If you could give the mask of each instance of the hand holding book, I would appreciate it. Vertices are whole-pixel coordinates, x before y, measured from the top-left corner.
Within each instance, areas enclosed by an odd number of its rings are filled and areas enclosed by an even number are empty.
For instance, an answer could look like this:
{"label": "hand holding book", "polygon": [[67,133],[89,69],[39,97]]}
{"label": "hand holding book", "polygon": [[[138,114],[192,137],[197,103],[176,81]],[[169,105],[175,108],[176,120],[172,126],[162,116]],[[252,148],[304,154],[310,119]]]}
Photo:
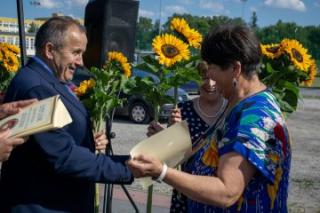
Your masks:
{"label": "hand holding book", "polygon": [[[13,125],[9,123],[11,125],[4,126],[0,130],[0,162],[7,160],[9,157],[13,148],[25,142],[25,138],[10,138],[11,134],[11,130],[7,127],[10,126]],[[0,106],[0,119],[1,119],[7,116],[18,113],[21,109],[22,108],[34,103],[38,100],[34,99],[30,99],[32,100],[18,101],[4,104]]]}
{"label": "hand holding book", "polygon": [[12,102],[3,104],[0,107],[0,119],[2,119],[10,115],[16,114],[17,113],[22,109],[38,101],[37,99],[28,99],[30,100],[25,100]]}
{"label": "hand holding book", "polygon": [[61,100],[58,95],[39,101],[34,101],[23,103],[25,102],[20,102],[17,106],[25,105],[26,103],[30,104],[24,108],[20,109],[18,113],[9,116],[0,121],[0,130],[9,129],[11,130],[11,137],[22,137],[41,132],[46,131],[57,128],[61,128],[66,125],[72,122],[72,120],[67,110]]}

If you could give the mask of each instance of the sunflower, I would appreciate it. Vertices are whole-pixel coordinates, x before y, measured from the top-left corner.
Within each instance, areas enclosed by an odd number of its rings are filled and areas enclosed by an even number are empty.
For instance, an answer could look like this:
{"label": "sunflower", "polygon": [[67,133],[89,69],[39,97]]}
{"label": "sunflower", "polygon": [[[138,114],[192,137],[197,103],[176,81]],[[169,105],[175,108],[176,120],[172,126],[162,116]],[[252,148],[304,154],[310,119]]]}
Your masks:
{"label": "sunflower", "polygon": [[131,75],[131,66],[128,62],[127,58],[121,53],[119,52],[112,51],[108,53],[108,61],[110,62],[114,61],[119,63],[121,65],[123,72],[126,77],[130,77]]}
{"label": "sunflower", "polygon": [[186,30],[184,35],[188,42],[190,46],[194,47],[195,48],[200,48],[200,47],[202,40],[202,36],[197,30],[193,29],[188,29],[190,30]]}
{"label": "sunflower", "polygon": [[79,87],[78,87],[73,91],[75,92],[77,96],[81,96],[87,93],[87,91],[94,87],[95,85],[95,81],[92,79],[88,80],[85,80],[81,82]]}
{"label": "sunflower", "polygon": [[188,24],[184,19],[180,18],[173,18],[171,22],[171,30],[174,30],[180,34],[186,39],[190,46],[194,47],[195,48],[200,48],[200,44],[202,40],[202,35],[196,30],[192,28],[190,28]]}
{"label": "sunflower", "polygon": [[308,72],[309,77],[308,79],[304,81],[304,84],[309,87],[312,85],[314,80],[317,73],[317,69],[316,65],[315,60],[311,60],[311,64],[309,70],[309,74]]}
{"label": "sunflower", "polygon": [[280,44],[267,44],[265,45],[263,44],[260,45],[262,53],[262,54],[268,58],[273,59],[277,58],[282,55],[283,52]]}
{"label": "sunflower", "polygon": [[178,32],[179,33],[183,34],[184,31],[190,29],[189,25],[188,24],[185,19],[181,18],[173,18],[171,21],[170,26],[171,30],[174,30]]}
{"label": "sunflower", "polygon": [[3,55],[2,56],[2,65],[8,72],[12,72],[13,73],[17,71],[19,67],[19,61],[16,55],[13,53],[9,51],[5,51]]}
{"label": "sunflower", "polygon": [[0,62],[2,62],[3,61],[4,51],[2,47],[0,45]]}
{"label": "sunflower", "polygon": [[17,46],[6,43],[2,43],[3,48],[8,50],[12,52],[16,55],[20,54],[20,50],[18,46],[17,48]]}
{"label": "sunflower", "polygon": [[169,67],[173,65],[177,62],[179,62],[184,59],[186,60],[190,59],[190,52],[188,48],[188,45],[183,42],[183,41],[172,35],[168,34],[163,34],[165,35],[159,35],[153,39],[152,45],[154,50],[157,55],[159,55],[159,63]]}
{"label": "sunflower", "polygon": [[290,59],[297,69],[307,72],[309,67],[311,63],[311,57],[307,52],[309,51],[303,47],[297,40],[289,39],[284,39],[283,41],[282,39],[281,45],[284,51],[288,53],[290,57]]}

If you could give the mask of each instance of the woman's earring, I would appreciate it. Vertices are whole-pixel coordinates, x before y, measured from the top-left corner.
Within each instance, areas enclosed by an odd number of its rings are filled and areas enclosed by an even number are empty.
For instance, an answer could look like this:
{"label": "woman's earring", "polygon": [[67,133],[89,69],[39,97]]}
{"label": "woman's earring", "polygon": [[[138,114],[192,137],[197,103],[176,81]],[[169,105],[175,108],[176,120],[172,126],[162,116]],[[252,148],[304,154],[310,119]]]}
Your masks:
{"label": "woman's earring", "polygon": [[237,81],[234,77],[233,79],[233,83],[232,81],[233,85],[234,89],[237,85]]}

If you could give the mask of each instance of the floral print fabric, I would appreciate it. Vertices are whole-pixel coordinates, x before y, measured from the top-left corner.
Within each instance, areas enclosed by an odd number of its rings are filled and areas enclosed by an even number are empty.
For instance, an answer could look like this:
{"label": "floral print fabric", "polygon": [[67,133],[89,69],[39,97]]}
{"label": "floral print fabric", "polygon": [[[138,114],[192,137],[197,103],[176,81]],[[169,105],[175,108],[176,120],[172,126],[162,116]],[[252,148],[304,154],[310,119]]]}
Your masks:
{"label": "floral print fabric", "polygon": [[238,103],[229,113],[221,124],[217,127],[213,133],[206,138],[207,144],[193,157],[193,163],[189,163],[187,170],[196,175],[216,176],[219,163],[219,158],[223,155],[230,152],[237,152],[254,165],[256,172],[254,176],[247,185],[241,198],[232,206],[226,209],[219,208],[194,201],[188,199],[188,212],[216,213],[225,212],[239,212],[243,213],[262,212],[287,212],[288,183],[291,157],[291,152],[288,132],[284,118],[277,103],[275,98],[268,89],[247,98]]}
{"label": "floral print fabric", "polygon": [[[190,133],[192,143],[193,142],[195,142],[198,138],[203,136],[208,128],[209,128],[209,125],[204,122],[194,109],[193,102],[190,100],[179,104],[179,107],[181,111],[182,120],[183,120],[187,121]],[[171,203],[170,212],[173,213],[183,213],[187,212],[187,197],[173,189]],[[182,170],[186,171],[187,172],[185,169],[186,165],[190,162],[190,160],[183,165],[182,166]]]}

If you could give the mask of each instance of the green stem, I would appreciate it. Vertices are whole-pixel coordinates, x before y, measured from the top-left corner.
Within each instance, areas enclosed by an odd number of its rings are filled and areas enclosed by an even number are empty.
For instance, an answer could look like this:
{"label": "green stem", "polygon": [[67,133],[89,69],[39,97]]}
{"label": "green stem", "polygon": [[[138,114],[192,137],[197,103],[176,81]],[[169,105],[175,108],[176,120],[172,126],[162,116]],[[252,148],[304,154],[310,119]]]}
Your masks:
{"label": "green stem", "polygon": [[[152,185],[148,187],[147,204],[146,209],[146,213],[150,213],[152,212],[152,208],[153,194],[153,185]],[[160,106],[159,104],[155,104],[154,120],[157,122],[159,119]]]}
{"label": "green stem", "polygon": [[174,108],[177,108],[178,98],[178,89],[176,85],[174,88]]}
{"label": "green stem", "polygon": [[153,185],[152,185],[148,187],[148,193],[147,200],[146,213],[151,213],[152,211],[152,205],[153,189]]}
{"label": "green stem", "polygon": [[94,207],[94,211],[95,213],[99,213],[100,198],[99,194],[100,196],[99,189],[99,185],[97,182],[95,185],[95,194],[94,203],[95,201]]}
{"label": "green stem", "polygon": [[[94,121],[93,130],[94,128],[94,133],[96,133],[102,131],[104,128],[104,117],[102,113],[100,113],[99,118],[99,119]],[[95,201],[94,207],[94,211],[95,213],[99,213],[100,201],[100,200],[99,183],[96,183],[95,186],[95,194],[94,203]],[[100,152],[101,151],[96,151],[96,154],[99,154]]]}
{"label": "green stem", "polygon": [[155,119],[156,123],[159,119],[160,107],[160,105],[159,104],[155,104],[154,121]]}

